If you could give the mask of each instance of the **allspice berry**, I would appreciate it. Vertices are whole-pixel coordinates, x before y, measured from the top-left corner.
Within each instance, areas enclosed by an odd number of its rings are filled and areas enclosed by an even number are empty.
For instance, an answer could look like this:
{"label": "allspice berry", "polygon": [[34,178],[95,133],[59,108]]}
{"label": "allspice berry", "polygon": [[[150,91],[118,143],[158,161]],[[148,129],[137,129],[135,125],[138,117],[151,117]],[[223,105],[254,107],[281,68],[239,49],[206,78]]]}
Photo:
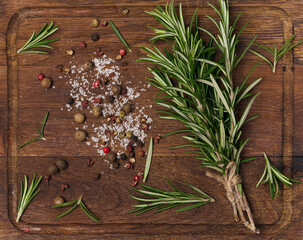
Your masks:
{"label": "allspice berry", "polygon": [[112,89],[113,94],[118,95],[120,95],[122,91],[122,89],[121,85],[113,85],[111,91]]}
{"label": "allspice berry", "polygon": [[127,131],[126,133],[126,137],[129,138],[131,138],[132,134],[132,132],[131,131]]}
{"label": "allspice berry", "polygon": [[125,138],[125,134],[126,135],[124,131],[123,131],[119,132],[118,138],[119,137],[121,139]]}
{"label": "allspice berry", "polygon": [[132,104],[128,103],[125,103],[122,108],[125,113],[128,114],[131,112],[132,112]]}
{"label": "allspice berry", "polygon": [[94,19],[91,21],[91,25],[94,27],[98,27],[99,23],[99,20],[98,19]]}
{"label": "allspice berry", "polygon": [[65,201],[62,197],[58,197],[54,198],[53,202],[55,206],[56,205],[63,204]]}
{"label": "allspice berry", "polygon": [[61,170],[62,169],[66,169],[68,166],[67,162],[64,160],[59,160],[56,162],[56,166]]}
{"label": "allspice berry", "polygon": [[108,160],[112,162],[116,161],[117,157],[115,153],[111,152],[109,152],[106,157],[107,159]]}
{"label": "allspice berry", "polygon": [[41,82],[41,86],[44,88],[50,88],[52,84],[52,80],[49,78],[43,78]]}
{"label": "allspice berry", "polygon": [[101,116],[102,112],[101,113],[101,108],[99,106],[95,106],[94,108],[93,106],[92,113],[95,118],[96,116],[96,118]]}
{"label": "allspice berry", "polygon": [[91,35],[92,42],[93,41],[98,41],[99,39],[99,34],[95,33]]}
{"label": "allspice berry", "polygon": [[88,71],[92,70],[93,66],[92,62],[88,61],[86,62],[82,65],[83,69],[83,70],[88,72]]}
{"label": "allspice berry", "polygon": [[85,131],[81,130],[79,130],[75,132],[75,136],[74,134],[76,140],[80,142],[83,142],[86,138],[87,135]]}
{"label": "allspice berry", "polygon": [[85,120],[85,115],[81,113],[76,113],[74,116],[74,120],[78,123],[83,123]]}
{"label": "allspice berry", "polygon": [[47,170],[50,175],[53,175],[58,173],[59,171],[59,170],[55,164],[51,164],[49,165]]}

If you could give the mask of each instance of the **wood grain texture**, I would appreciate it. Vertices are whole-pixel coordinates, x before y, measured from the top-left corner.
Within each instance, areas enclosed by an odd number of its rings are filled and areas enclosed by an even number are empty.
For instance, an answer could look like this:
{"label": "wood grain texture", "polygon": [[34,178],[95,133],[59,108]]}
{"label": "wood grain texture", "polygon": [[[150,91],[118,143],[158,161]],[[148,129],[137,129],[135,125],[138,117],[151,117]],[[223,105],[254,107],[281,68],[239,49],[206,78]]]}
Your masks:
{"label": "wood grain texture", "polygon": [[[148,45],[147,40],[153,33],[145,27],[156,22],[142,12],[146,9],[151,9],[157,4],[163,4],[163,1],[125,1],[112,4],[111,0],[98,3],[94,1],[75,1],[71,2],[59,1],[45,2],[35,1],[16,1],[11,4],[2,3],[3,21],[9,28],[0,31],[0,40],[6,37],[7,47],[1,47],[0,68],[0,98],[3,103],[0,108],[0,160],[6,168],[0,171],[0,236],[4,239],[64,239],[63,233],[71,239],[119,239],[123,238],[162,239],[221,239],[224,234],[229,239],[299,239],[302,235],[302,213],[303,207],[301,201],[303,190],[301,185],[295,185],[293,189],[284,189],[276,201],[270,201],[267,187],[263,186],[257,190],[254,187],[264,167],[262,152],[266,151],[277,166],[290,176],[302,181],[302,150],[300,124],[302,116],[300,108],[302,100],[300,80],[302,51],[300,46],[281,61],[276,75],[271,74],[268,66],[263,62],[251,79],[262,76],[263,80],[256,90],[263,92],[255,104],[251,114],[257,114],[261,117],[245,126],[245,136],[250,136],[251,140],[244,154],[246,156],[259,156],[255,162],[245,164],[242,170],[246,192],[254,214],[255,219],[262,232],[262,236],[254,236],[241,226],[233,223],[231,209],[227,200],[218,190],[224,191],[222,186],[205,177],[205,169],[198,169],[199,163],[180,150],[168,151],[168,147],[185,142],[178,138],[172,137],[161,140],[161,144],[156,145],[149,183],[153,186],[162,186],[167,189],[164,178],[167,177],[182,187],[185,179],[204,190],[216,199],[216,203],[207,205],[191,212],[185,213],[181,216],[173,211],[165,212],[155,215],[151,213],[137,217],[126,213],[135,202],[127,196],[131,193],[128,186],[135,172],[122,170],[110,170],[102,158],[85,145],[73,142],[74,127],[70,124],[74,115],[59,109],[64,103],[68,90],[53,68],[59,63],[66,65],[69,60],[65,54],[65,48],[77,48],[79,40],[86,40],[89,46],[87,52],[92,52],[97,46],[101,46],[112,58],[120,47],[119,42],[111,32],[109,27],[102,31],[101,39],[96,43],[89,42],[89,37],[94,30],[89,25],[92,18],[112,18],[121,28],[122,33],[135,50],[127,58],[129,65],[125,78],[130,79],[133,73],[137,78],[132,79],[134,86],[147,75],[146,64],[134,62],[139,57],[145,54],[137,48],[141,45]],[[250,19],[251,23],[243,36],[240,51],[254,34],[258,34],[258,43],[282,45],[291,35],[294,27],[299,36],[303,29],[300,24],[298,12],[301,3],[286,1],[230,1],[234,17],[238,12],[243,10],[242,24]],[[41,190],[22,218],[23,222],[16,225],[14,221],[20,181],[25,173],[32,177],[34,171],[44,175],[46,165],[62,157],[70,163],[69,168],[54,177],[49,187],[44,182],[40,185]],[[17,57],[14,52],[28,38],[27,33],[51,19],[61,24],[59,34],[61,41],[52,44],[55,48],[48,56],[21,55]],[[82,194],[87,205],[101,220],[100,224],[91,223],[87,217],[78,209],[68,217],[55,221],[54,217],[60,213],[62,209],[50,209],[52,199],[60,193],[61,183],[67,183],[72,187],[62,194],[69,201]],[[15,150],[17,146],[32,136],[35,131],[35,123],[40,123],[46,108],[51,112],[45,133],[48,141],[31,144],[20,151]],[[162,134],[168,131],[167,125],[172,129],[182,129],[182,124],[160,120],[153,111],[159,107],[155,106],[149,112],[153,117],[154,121],[150,135]],[[259,59],[249,53],[233,77],[240,80]],[[35,78],[40,70],[53,78],[56,88],[43,92]],[[206,1],[184,1],[185,5],[190,7],[201,6],[200,14],[213,13],[205,6]],[[93,171],[104,171],[99,183],[92,181],[89,174]],[[85,52],[76,52],[75,60],[81,62],[92,57]],[[153,89],[142,97],[140,104],[144,104],[154,96],[157,89]],[[127,5],[131,11],[128,17],[122,18],[117,11]],[[85,167],[85,160],[88,155],[97,163],[91,168]],[[22,233],[23,227],[30,227],[31,236]],[[139,161],[135,169],[143,169],[145,161]],[[211,25],[201,17],[200,24]],[[188,7],[185,15],[190,15],[193,9]]]}

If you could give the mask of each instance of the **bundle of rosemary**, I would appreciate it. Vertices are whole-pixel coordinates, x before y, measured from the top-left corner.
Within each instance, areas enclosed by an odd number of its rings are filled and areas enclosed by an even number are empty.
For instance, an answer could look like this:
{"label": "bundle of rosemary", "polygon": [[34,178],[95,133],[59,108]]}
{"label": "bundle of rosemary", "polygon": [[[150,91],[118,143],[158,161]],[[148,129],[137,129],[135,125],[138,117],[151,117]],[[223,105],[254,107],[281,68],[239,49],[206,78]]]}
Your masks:
{"label": "bundle of rosemary", "polygon": [[[236,50],[239,38],[246,25],[242,29],[237,35],[233,32],[240,14],[231,25],[230,20],[228,0],[219,0],[220,10],[209,4],[219,16],[219,22],[208,16],[218,29],[218,35],[213,34],[206,29],[198,27],[197,20],[197,10],[194,14],[189,27],[185,26],[182,13],[182,5],[179,6],[179,14],[177,15],[173,1],[164,9],[160,7],[148,13],[154,16],[165,29],[154,29],[155,35],[150,41],[163,40],[171,43],[172,51],[164,50],[163,54],[157,47],[153,49],[142,47],[149,54],[139,60],[154,63],[154,68],[148,68],[154,77],[148,81],[161,90],[156,101],[161,106],[168,109],[159,111],[165,115],[160,118],[176,120],[183,122],[186,129],[172,132],[173,133],[188,133],[182,137],[188,140],[190,144],[172,147],[174,148],[187,147],[194,147],[198,150],[190,152],[196,154],[196,158],[202,160],[202,166],[216,171],[207,172],[207,176],[215,179],[225,187],[227,197],[232,206],[235,220],[241,219],[245,226],[254,232],[259,233],[255,225],[251,211],[241,184],[241,178],[239,174],[240,164],[253,159],[241,159],[241,153],[249,139],[241,140],[242,128],[245,123],[256,117],[247,118],[253,103],[259,93],[253,96],[250,92],[262,79],[258,79],[247,85],[246,83],[252,71],[247,75],[240,86],[235,86],[232,77],[232,73],[256,38],[255,36],[242,53],[237,57]],[[239,102],[251,97],[245,109],[242,114],[237,113]],[[199,30],[205,32],[211,37],[208,44],[199,35]],[[218,61],[213,57],[217,54],[219,57]],[[162,93],[167,93],[163,96],[158,97]]]}

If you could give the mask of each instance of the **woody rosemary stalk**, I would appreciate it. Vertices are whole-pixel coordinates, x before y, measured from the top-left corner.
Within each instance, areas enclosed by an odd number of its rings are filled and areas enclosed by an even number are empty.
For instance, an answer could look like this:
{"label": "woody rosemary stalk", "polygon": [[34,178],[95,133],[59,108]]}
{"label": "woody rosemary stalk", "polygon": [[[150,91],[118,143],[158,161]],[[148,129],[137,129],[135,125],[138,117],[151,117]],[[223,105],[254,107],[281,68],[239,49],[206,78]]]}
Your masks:
{"label": "woody rosemary stalk", "polygon": [[[228,1],[219,0],[220,10],[209,4],[219,16],[219,21],[209,18],[218,29],[218,35],[213,34],[206,29],[198,27],[196,10],[193,16],[189,27],[185,26],[182,13],[182,5],[179,6],[179,14],[177,15],[173,1],[164,9],[160,7],[148,13],[154,16],[165,29],[154,29],[155,35],[150,41],[164,40],[170,42],[172,48],[171,52],[165,49],[163,54],[157,47],[153,49],[142,47],[147,52],[147,56],[139,59],[156,65],[148,70],[154,75],[148,81],[161,90],[156,101],[159,105],[168,109],[157,112],[166,114],[160,118],[176,120],[183,122],[186,129],[172,132],[188,134],[182,137],[186,139],[191,143],[184,145],[172,147],[172,149],[183,147],[193,147],[198,150],[188,152],[196,154],[196,158],[202,161],[201,166],[209,168],[216,171],[207,172],[207,176],[215,179],[224,186],[228,200],[231,202],[235,220],[242,220],[245,226],[255,233],[260,233],[255,225],[252,214],[242,187],[239,172],[240,164],[253,159],[241,159],[241,153],[248,140],[241,140],[242,127],[246,122],[254,118],[247,118],[253,103],[259,93],[251,97],[250,92],[262,79],[257,79],[247,86],[246,82],[255,66],[245,78],[240,86],[235,86],[232,77],[232,73],[256,38],[255,36],[240,55],[236,56],[237,45],[239,41],[239,37],[247,24],[242,28],[238,34],[234,34],[234,29],[240,14],[232,25],[230,21]],[[241,116],[238,112],[238,106],[241,101],[249,97],[251,98]],[[208,45],[199,35],[199,30],[205,32],[211,37]],[[214,58],[216,52],[219,57]]]}

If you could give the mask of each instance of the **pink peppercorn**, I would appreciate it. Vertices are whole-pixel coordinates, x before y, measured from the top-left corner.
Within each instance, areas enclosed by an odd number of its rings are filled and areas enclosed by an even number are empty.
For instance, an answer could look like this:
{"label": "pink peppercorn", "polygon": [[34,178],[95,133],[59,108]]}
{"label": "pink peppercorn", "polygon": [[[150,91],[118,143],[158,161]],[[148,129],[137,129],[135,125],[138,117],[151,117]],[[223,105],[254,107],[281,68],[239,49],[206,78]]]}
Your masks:
{"label": "pink peppercorn", "polygon": [[102,103],[102,99],[100,98],[96,98],[95,100],[94,98],[94,103],[102,104],[100,103]]}
{"label": "pink peppercorn", "polygon": [[38,79],[41,81],[46,77],[41,73],[38,75]]}
{"label": "pink peppercorn", "polygon": [[110,150],[108,147],[104,147],[103,150],[103,151],[106,155]]}
{"label": "pink peppercorn", "polygon": [[134,176],[134,181],[138,181],[137,182],[139,181],[139,176],[137,175]]}
{"label": "pink peppercorn", "polygon": [[88,100],[84,100],[83,102],[82,100],[82,106],[83,108],[87,108],[88,106]]}
{"label": "pink peppercorn", "polygon": [[120,49],[120,55],[123,56],[127,53],[126,52],[124,49]]}
{"label": "pink peppercorn", "polygon": [[96,88],[100,88],[99,87],[101,83],[100,81],[96,80],[94,83],[94,87]]}

